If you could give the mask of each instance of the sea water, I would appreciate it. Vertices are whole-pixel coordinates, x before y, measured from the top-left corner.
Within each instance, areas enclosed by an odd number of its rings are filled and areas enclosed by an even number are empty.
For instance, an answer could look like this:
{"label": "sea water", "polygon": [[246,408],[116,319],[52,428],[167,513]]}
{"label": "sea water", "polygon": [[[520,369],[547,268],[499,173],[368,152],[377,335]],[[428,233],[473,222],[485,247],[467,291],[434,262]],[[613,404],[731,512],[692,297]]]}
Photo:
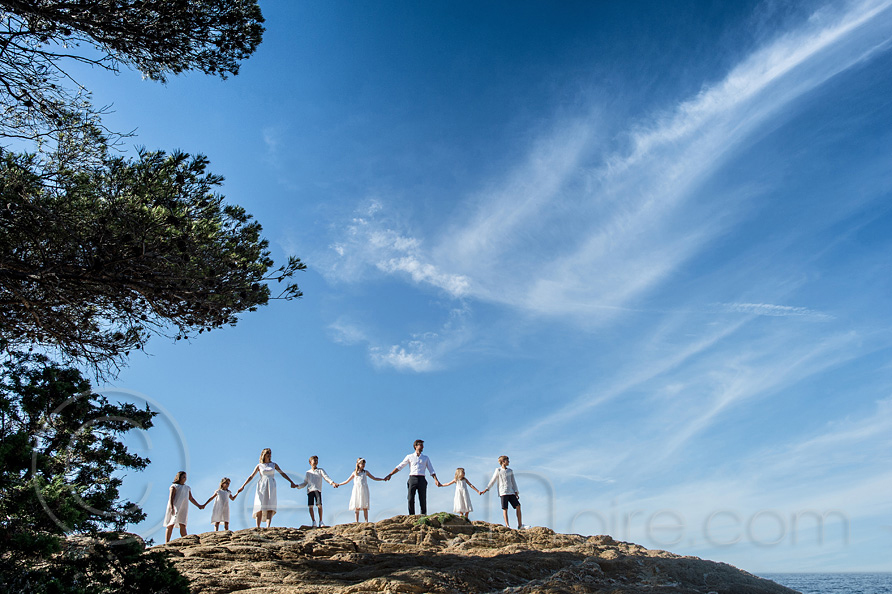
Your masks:
{"label": "sea water", "polygon": [[892,594],[892,573],[798,573],[796,574],[764,574],[760,576],[797,591],[803,594]]}

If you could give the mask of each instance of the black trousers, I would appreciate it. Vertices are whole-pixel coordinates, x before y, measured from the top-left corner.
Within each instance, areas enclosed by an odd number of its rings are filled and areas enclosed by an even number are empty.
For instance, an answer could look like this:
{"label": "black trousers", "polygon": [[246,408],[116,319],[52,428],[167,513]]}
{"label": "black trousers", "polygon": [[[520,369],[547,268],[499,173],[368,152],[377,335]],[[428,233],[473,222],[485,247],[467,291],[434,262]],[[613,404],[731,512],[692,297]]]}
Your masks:
{"label": "black trousers", "polygon": [[420,504],[421,514],[426,516],[427,512],[426,500],[427,482],[425,476],[414,475],[410,475],[408,482],[408,507],[409,515],[415,515],[415,495],[417,491]]}

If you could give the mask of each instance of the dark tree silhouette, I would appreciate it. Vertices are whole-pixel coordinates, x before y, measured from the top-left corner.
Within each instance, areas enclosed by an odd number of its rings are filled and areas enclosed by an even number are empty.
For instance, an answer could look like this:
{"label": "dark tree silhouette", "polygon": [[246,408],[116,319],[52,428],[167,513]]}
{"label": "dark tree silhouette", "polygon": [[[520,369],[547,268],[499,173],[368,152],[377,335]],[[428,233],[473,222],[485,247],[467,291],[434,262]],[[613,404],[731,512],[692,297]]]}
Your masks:
{"label": "dark tree silhouette", "polygon": [[72,79],[66,68],[75,61],[116,71],[122,65],[136,69],[149,79],[163,81],[170,75],[192,70],[223,77],[238,73],[240,62],[252,55],[263,38],[263,17],[255,0],[0,0],[0,136],[36,138],[50,131],[71,126],[71,116],[89,112],[88,92]]}
{"label": "dark tree silhouette", "polygon": [[[0,367],[0,592],[25,592],[188,592],[187,583],[161,554],[145,552],[140,539],[102,532],[109,529],[120,530],[128,523],[141,521],[146,516],[137,505],[119,499],[120,478],[114,474],[122,470],[141,470],[150,461],[129,451],[122,439],[129,430],[151,428],[155,412],[129,404],[116,404],[92,392],[91,386],[78,370],[59,366],[40,355],[10,353]],[[63,537],[71,532],[94,536],[90,547],[72,547]]]}
{"label": "dark tree silhouette", "polygon": [[132,349],[140,349],[152,333],[181,338],[237,323],[237,314],[267,303],[271,296],[267,280],[284,284],[273,298],[291,299],[302,296],[298,286],[285,280],[306,267],[297,257],[275,270],[259,225],[240,207],[226,204],[213,190],[223,179],[206,171],[205,157],[142,151],[136,159],[103,157],[91,167],[68,168],[58,160],[42,162],[35,157],[7,153],[0,156],[0,311],[0,349],[15,349],[37,344],[56,350],[67,360],[86,362],[102,374],[113,370]]}

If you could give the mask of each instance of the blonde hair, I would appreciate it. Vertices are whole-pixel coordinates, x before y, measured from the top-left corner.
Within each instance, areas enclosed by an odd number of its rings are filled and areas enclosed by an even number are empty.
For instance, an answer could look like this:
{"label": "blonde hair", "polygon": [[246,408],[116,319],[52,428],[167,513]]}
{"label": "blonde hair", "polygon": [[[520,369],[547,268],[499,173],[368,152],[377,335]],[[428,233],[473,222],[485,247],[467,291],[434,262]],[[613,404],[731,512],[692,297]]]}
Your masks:
{"label": "blonde hair", "polygon": [[[231,480],[227,477],[223,477],[220,482],[220,489],[224,489],[224,485],[227,485],[231,483]],[[227,488],[226,488],[227,491],[229,489]]]}
{"label": "blonde hair", "polygon": [[318,465],[318,457],[317,455],[313,455],[309,457],[308,462],[312,463],[315,460]]}
{"label": "blonde hair", "polygon": [[181,479],[187,475],[186,471],[179,471],[176,475],[175,479],[173,480],[173,484],[180,484]]}
{"label": "blonde hair", "polygon": [[269,448],[265,448],[261,451],[260,456],[260,462],[263,463],[266,461],[264,459],[268,454],[271,462],[271,449]]}
{"label": "blonde hair", "polygon": [[463,480],[465,477],[465,469],[460,467],[456,469],[455,474],[455,480],[458,481]]}
{"label": "blonde hair", "polygon": [[365,459],[361,457],[357,459],[356,465],[355,472],[359,473],[361,469],[360,466],[365,464],[366,460]]}
{"label": "blonde hair", "polygon": [[498,458],[499,465],[500,464],[509,460],[509,457],[505,455],[503,455]]}

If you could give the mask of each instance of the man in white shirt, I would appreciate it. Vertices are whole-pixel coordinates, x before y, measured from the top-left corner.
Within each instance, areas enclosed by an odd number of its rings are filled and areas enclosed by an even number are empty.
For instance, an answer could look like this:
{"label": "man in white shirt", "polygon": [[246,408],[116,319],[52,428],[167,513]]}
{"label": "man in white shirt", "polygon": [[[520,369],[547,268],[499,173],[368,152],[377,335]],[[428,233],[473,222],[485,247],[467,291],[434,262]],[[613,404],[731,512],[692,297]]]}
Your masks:
{"label": "man in white shirt", "polygon": [[426,495],[427,483],[424,472],[429,471],[437,486],[441,486],[428,456],[423,455],[424,441],[419,439],[414,442],[415,452],[406,456],[400,464],[384,478],[388,481],[392,476],[404,467],[409,465],[408,496],[408,507],[409,515],[415,515],[415,495],[417,492],[420,505],[421,515],[427,515]]}
{"label": "man in white shirt", "polygon": [[313,527],[317,526],[314,514],[313,506],[315,502],[318,509],[319,520],[318,525],[320,527],[324,526],[323,519],[322,492],[322,487],[323,479],[337,489],[338,486],[327,474],[322,468],[317,468],[318,462],[318,456],[313,455],[308,459],[311,467],[305,474],[305,480],[299,484],[292,484],[292,488],[298,488],[307,487],[308,507]]}

